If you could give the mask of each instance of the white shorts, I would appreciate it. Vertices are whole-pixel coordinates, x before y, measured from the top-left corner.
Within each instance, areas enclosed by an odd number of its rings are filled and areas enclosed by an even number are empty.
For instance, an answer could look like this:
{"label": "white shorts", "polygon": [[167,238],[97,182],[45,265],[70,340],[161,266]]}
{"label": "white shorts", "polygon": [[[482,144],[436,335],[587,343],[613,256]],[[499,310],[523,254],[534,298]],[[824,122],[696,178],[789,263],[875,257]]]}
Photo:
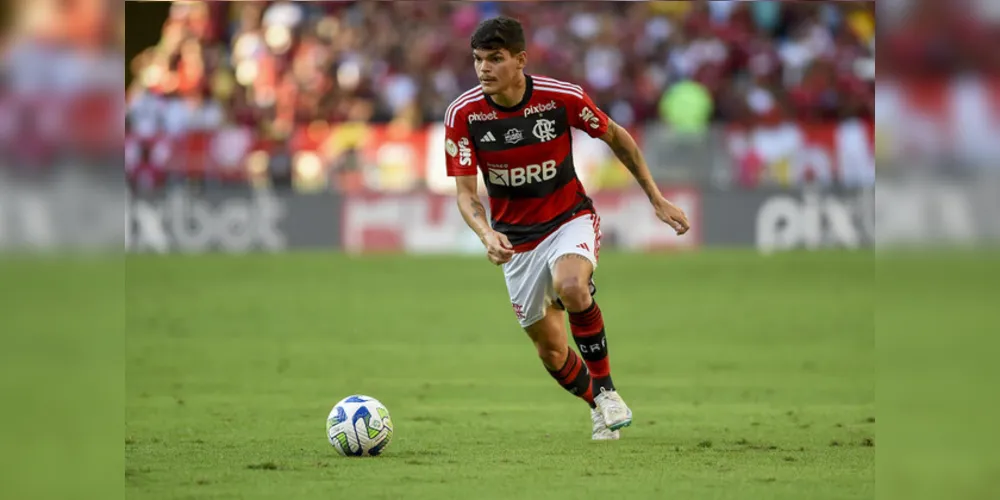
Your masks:
{"label": "white shorts", "polygon": [[532,250],[515,254],[511,260],[502,266],[513,309],[520,325],[526,327],[543,319],[549,306],[558,298],[554,289],[553,279],[555,262],[562,256],[569,254],[576,254],[587,258],[597,268],[600,240],[600,218],[595,213],[576,217],[563,225],[544,239]]}

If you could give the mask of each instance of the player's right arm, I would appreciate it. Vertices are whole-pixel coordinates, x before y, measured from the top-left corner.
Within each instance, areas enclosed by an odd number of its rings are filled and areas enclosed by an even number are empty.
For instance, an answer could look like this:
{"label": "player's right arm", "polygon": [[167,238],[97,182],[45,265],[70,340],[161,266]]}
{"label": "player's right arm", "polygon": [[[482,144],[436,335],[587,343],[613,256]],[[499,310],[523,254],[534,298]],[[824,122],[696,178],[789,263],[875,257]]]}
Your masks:
{"label": "player's right arm", "polygon": [[510,261],[514,253],[513,248],[506,235],[493,230],[486,219],[486,211],[478,196],[477,187],[478,177],[474,175],[456,176],[457,192],[457,202],[460,212],[468,226],[477,234],[487,251],[487,256],[490,261],[498,265]]}
{"label": "player's right arm", "polygon": [[457,202],[459,210],[468,226],[479,236],[480,240],[485,242],[484,240],[488,233],[492,230],[486,218],[486,210],[478,195],[477,189],[478,175],[465,175],[455,177],[457,188]]}
{"label": "player's right arm", "polygon": [[447,175],[456,178],[458,208],[468,226],[475,232],[486,248],[489,260],[495,264],[503,264],[513,257],[513,248],[506,236],[493,230],[486,217],[486,210],[478,196],[478,177],[477,160],[464,118],[460,116],[445,124],[446,132],[446,167]]}

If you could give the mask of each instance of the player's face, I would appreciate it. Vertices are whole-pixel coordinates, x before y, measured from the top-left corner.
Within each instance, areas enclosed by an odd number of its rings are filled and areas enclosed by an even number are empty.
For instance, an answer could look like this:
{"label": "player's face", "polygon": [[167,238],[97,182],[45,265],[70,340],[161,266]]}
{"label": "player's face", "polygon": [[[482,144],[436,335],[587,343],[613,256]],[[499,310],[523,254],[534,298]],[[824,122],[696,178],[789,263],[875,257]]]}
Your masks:
{"label": "player's face", "polygon": [[524,67],[525,54],[512,55],[507,49],[491,50],[477,50],[473,51],[476,71],[484,93],[488,95],[493,95],[501,93],[514,81],[516,76]]}

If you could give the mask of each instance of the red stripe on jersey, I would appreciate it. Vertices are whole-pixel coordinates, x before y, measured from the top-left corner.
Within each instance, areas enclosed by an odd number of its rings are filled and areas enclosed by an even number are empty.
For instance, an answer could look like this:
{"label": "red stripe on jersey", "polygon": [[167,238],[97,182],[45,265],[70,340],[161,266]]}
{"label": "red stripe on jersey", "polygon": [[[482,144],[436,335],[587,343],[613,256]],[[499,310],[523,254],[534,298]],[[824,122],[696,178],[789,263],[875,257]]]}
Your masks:
{"label": "red stripe on jersey", "polygon": [[[551,195],[543,198],[491,199],[491,213],[494,220],[514,224],[521,224],[545,222],[567,209],[576,205],[581,199],[574,193],[585,191],[578,179],[574,178],[570,183]],[[511,167],[518,167],[528,164],[541,165],[549,161],[553,162],[561,168],[572,167],[572,165],[563,165],[568,155],[572,154],[572,145],[569,131],[547,142],[501,151],[479,151],[480,166],[487,170],[496,164]],[[567,186],[575,186],[568,190]]]}
{"label": "red stripe on jersey", "polygon": [[[490,164],[499,165],[507,165],[511,167],[533,164],[541,165],[547,161],[553,161],[557,164],[562,164],[566,157],[572,153],[572,145],[569,131],[547,142],[522,146],[512,149],[497,151],[488,151],[480,150],[476,152],[481,166],[489,168]],[[502,136],[497,140],[503,140]]]}
{"label": "red stripe on jersey", "polygon": [[476,95],[474,94],[464,98],[460,101],[456,101],[449,117],[446,117],[446,124],[450,127],[454,127],[456,118],[460,111],[471,104],[485,99],[484,95]]}
{"label": "red stripe on jersey", "polygon": [[490,213],[494,221],[516,225],[531,225],[540,224],[551,221],[569,209],[576,207],[583,199],[584,188],[578,179],[574,179],[548,196],[539,198],[490,198]]}
{"label": "red stripe on jersey", "polygon": [[573,96],[579,99],[583,99],[583,94],[577,91],[570,89],[562,87],[557,87],[549,85],[543,85],[539,84],[536,88],[537,90],[542,91],[568,95]]}
{"label": "red stripe on jersey", "polygon": [[600,218],[596,212],[591,215],[592,219],[593,227],[595,235],[595,250],[594,248],[595,260],[599,261],[601,240]]}
{"label": "red stripe on jersey", "polygon": [[452,102],[447,109],[445,115],[445,123],[449,126],[453,126],[453,117],[466,103],[471,102],[469,97],[481,96],[481,87],[477,86],[465,92],[454,100]]}
{"label": "red stripe on jersey", "polygon": [[582,93],[583,89],[578,85],[559,80],[549,77],[538,75],[532,75],[532,77],[536,83],[541,84],[547,84],[558,87],[563,87],[578,91],[578,92]]}

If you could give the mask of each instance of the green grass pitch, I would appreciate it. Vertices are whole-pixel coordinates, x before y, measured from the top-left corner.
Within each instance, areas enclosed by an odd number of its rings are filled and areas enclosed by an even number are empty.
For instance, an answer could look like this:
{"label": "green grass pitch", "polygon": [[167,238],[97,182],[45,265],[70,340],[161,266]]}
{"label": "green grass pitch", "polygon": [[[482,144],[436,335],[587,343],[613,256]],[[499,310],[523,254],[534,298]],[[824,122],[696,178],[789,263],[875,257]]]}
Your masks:
{"label": "green grass pitch", "polygon": [[[239,256],[129,256],[126,261],[126,344],[125,481],[127,499],[222,498],[537,498],[834,499],[873,498],[875,490],[875,422],[874,257],[865,253],[796,253],[765,257],[746,251],[714,251],[688,254],[640,255],[604,253],[596,278],[607,328],[613,377],[636,419],[617,442],[590,442],[588,409],[549,378],[513,317],[500,270],[481,258],[377,256],[363,257],[315,253]],[[355,392],[376,397],[388,406],[396,426],[394,440],[381,458],[339,458],[325,438],[325,418],[334,402]]]}

